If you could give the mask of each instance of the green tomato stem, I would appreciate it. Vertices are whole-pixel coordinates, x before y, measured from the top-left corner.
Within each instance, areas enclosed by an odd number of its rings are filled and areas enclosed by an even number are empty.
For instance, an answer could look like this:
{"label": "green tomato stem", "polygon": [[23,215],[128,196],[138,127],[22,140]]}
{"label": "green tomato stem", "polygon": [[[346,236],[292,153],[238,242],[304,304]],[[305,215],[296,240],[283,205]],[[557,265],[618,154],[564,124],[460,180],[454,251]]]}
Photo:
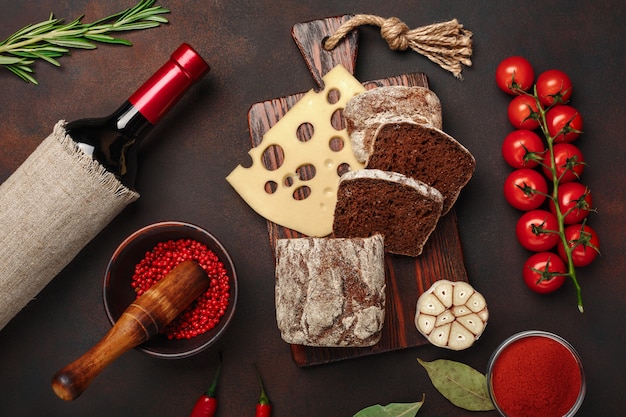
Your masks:
{"label": "green tomato stem", "polygon": [[532,95],[536,102],[538,110],[540,127],[546,140],[549,152],[551,156],[550,161],[550,166],[545,165],[551,171],[553,189],[551,195],[548,196],[553,202],[559,227],[558,234],[563,245],[567,259],[568,271],[567,275],[572,279],[577,293],[577,302],[579,311],[583,314],[584,310],[582,296],[582,289],[576,277],[576,270],[573,261],[572,254],[572,250],[568,244],[565,234],[565,224],[564,220],[566,213],[562,213],[561,209],[558,203],[558,188],[561,178],[557,176],[556,163],[553,150],[554,144],[554,138],[550,134],[547,127],[546,116],[547,111],[553,106],[544,109],[539,99],[535,86]]}

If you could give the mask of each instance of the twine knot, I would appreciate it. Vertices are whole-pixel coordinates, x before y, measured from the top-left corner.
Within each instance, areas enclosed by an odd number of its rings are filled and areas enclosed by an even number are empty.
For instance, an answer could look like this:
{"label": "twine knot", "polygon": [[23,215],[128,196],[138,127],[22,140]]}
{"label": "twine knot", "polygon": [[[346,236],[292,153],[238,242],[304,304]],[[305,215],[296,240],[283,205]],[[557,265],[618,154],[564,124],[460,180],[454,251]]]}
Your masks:
{"label": "twine knot", "polygon": [[444,69],[453,73],[455,77],[461,79],[462,65],[471,66],[472,44],[472,32],[467,30],[455,19],[445,22],[432,24],[427,26],[411,29],[397,17],[383,18],[373,15],[357,15],[340,26],[333,35],[326,39],[323,45],[324,49],[331,50],[351,31],[362,25],[374,25],[380,27],[381,36],[385,39],[392,50],[404,51],[410,48],[431,60]]}
{"label": "twine knot", "polygon": [[409,41],[407,34],[410,29],[406,24],[396,17],[392,17],[382,21],[380,33],[384,40],[385,39],[392,50],[398,50],[402,51],[409,48]]}

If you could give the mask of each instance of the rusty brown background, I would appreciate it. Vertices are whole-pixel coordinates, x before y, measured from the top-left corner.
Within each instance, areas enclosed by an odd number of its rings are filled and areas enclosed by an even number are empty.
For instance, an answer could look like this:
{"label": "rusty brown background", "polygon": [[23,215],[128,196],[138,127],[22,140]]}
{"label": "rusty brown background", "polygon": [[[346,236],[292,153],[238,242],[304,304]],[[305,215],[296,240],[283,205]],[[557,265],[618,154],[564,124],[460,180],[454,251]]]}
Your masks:
{"label": "rusty brown background", "polygon": [[[114,221],[0,333],[0,416],[185,416],[211,381],[219,350],[225,355],[219,390],[219,416],[240,417],[253,414],[259,391],[252,363],[259,364],[276,417],[350,416],[368,405],[418,401],[425,392],[427,401],[417,416],[464,416],[477,415],[455,408],[434,389],[415,358],[460,360],[484,372],[491,352],[509,335],[528,328],[552,331],[568,339],[580,352],[587,375],[587,395],[579,416],[615,416],[623,414],[626,379],[625,355],[626,277],[624,265],[626,120],[624,79],[625,7],[622,1],[377,1],[159,1],[171,10],[169,26],[126,35],[134,44],[133,48],[102,46],[93,51],[78,51],[61,60],[61,69],[39,62],[35,67],[40,86],[26,84],[2,68],[0,72],[0,181],[6,179],[50,131],[55,121],[108,114],[129,96],[182,42],[190,42],[211,64],[212,72],[187,95],[144,144],[138,185],[142,198]],[[308,368],[296,368],[276,326],[274,315],[273,269],[265,221],[248,208],[223,178],[239,163],[247,164],[249,141],[246,115],[250,104],[311,89],[314,84],[289,33],[295,23],[356,12],[398,17],[412,28],[457,17],[474,35],[473,67],[464,69],[461,82],[416,53],[391,51],[373,27],[362,28],[356,76],[363,81],[416,71],[425,72],[443,104],[444,129],[470,149],[477,159],[477,172],[456,206],[469,280],[487,297],[492,318],[481,340],[468,351],[451,352],[428,346]],[[103,372],[79,399],[69,404],[55,397],[49,385],[52,374],[91,347],[109,328],[101,300],[101,280],[109,257],[123,238],[144,225],[161,220],[183,220],[201,225],[219,237],[232,254],[240,276],[240,299],[233,325],[217,345],[193,358],[174,361],[152,359],[137,351],[130,351]],[[598,212],[590,221],[602,238],[602,257],[592,266],[579,270],[587,312],[579,315],[571,282],[551,297],[529,293],[520,277],[521,265],[528,255],[515,241],[514,226],[519,213],[505,204],[500,187],[509,170],[500,156],[500,142],[511,129],[506,117],[508,98],[495,87],[494,70],[500,60],[516,53],[527,57],[538,72],[556,67],[568,72],[574,83],[573,103],[585,117],[585,132],[578,143],[590,165],[583,180],[592,187]],[[134,5],[133,0],[68,1],[0,0],[0,39],[4,39],[22,26],[45,20],[51,12],[67,21],[84,14],[85,23]]]}

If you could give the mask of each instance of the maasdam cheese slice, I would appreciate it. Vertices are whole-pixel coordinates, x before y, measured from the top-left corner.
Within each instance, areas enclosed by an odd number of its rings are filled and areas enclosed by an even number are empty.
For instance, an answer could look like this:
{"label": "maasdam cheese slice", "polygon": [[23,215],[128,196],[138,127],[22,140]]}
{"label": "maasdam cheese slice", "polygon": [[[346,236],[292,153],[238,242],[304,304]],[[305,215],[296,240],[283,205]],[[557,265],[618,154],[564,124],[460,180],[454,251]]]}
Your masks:
{"label": "maasdam cheese slice", "polygon": [[[266,132],[261,143],[249,151],[253,165],[248,168],[239,165],[227,176],[227,180],[252,209],[269,221],[312,237],[322,237],[331,234],[339,180],[342,169],[355,170],[364,168],[355,158],[344,123],[339,128],[331,122],[332,118],[342,111],[349,99],[365,90],[361,83],[339,64],[323,77],[324,89],[318,92],[310,90],[271,128]],[[266,167],[262,159],[265,152],[278,146],[284,157],[283,163],[276,169]],[[305,125],[312,133],[307,140],[299,140],[297,133]],[[315,175],[302,176],[303,167]],[[342,146],[330,146],[338,141]]]}

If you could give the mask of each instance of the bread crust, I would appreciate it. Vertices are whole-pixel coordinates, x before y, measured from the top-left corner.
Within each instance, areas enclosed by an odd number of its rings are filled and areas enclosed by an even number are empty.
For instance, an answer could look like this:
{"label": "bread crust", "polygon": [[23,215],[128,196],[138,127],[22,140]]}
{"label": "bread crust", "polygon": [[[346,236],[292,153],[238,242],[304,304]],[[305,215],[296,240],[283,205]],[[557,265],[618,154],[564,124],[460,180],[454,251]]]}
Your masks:
{"label": "bread crust", "polygon": [[371,346],[379,342],[385,317],[384,239],[380,234],[365,239],[314,238],[278,239],[276,245],[276,274],[275,297],[277,323],[284,341],[291,344],[324,347],[362,347]]}

